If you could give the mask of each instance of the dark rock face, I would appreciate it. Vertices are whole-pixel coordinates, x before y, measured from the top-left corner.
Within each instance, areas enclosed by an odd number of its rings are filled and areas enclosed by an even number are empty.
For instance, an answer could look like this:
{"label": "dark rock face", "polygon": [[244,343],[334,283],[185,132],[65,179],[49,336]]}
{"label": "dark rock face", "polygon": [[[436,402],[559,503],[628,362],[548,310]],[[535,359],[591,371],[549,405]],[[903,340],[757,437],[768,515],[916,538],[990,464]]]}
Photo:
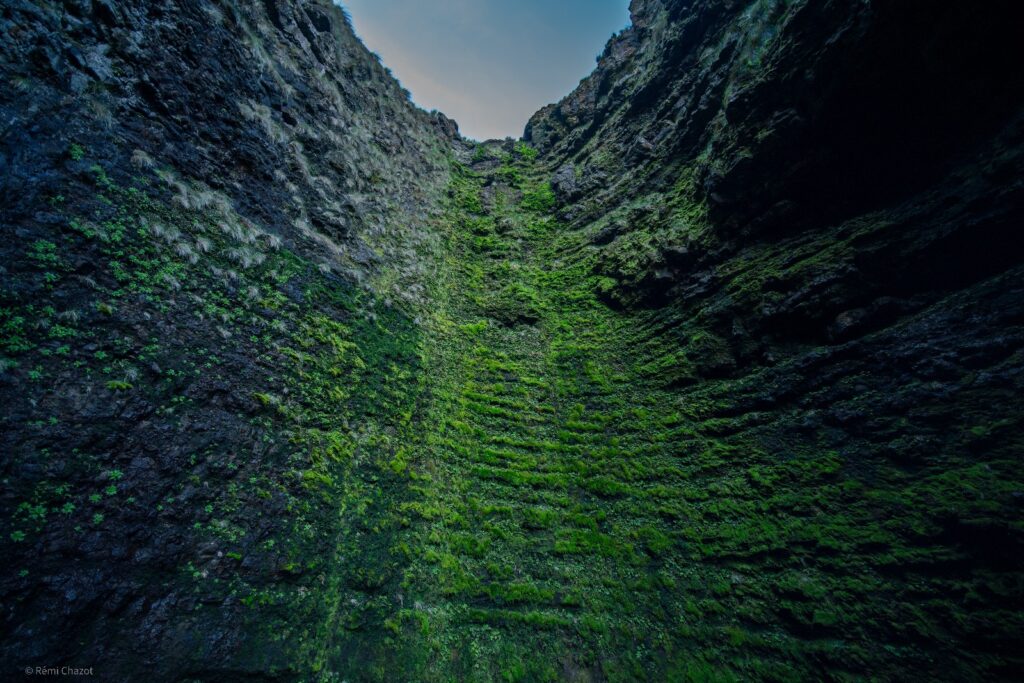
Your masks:
{"label": "dark rock face", "polygon": [[[838,452],[870,487],[888,470],[917,480],[922,490],[952,471],[970,488],[968,471],[993,472],[1019,483],[1022,471],[1014,452],[1024,436],[1017,396],[1024,348],[1024,251],[1016,234],[1024,218],[1024,84],[1015,73],[1024,45],[1015,37],[1019,9],[1012,4],[927,6],[915,3],[633,1],[634,26],[610,41],[594,73],[565,99],[536,113],[524,136],[541,150],[564,219],[591,237],[601,296],[621,311],[650,311],[651,327],[705,340],[703,350],[687,349],[691,372],[662,379],[679,388],[685,404],[717,406],[705,414],[728,425],[744,448],[798,449],[811,438]],[[999,493],[989,488],[991,508],[930,513],[935,541],[960,558],[958,568],[937,554],[915,566],[891,569],[902,577],[929,575],[936,594],[948,583],[971,583],[987,572],[1020,577],[1023,542],[1013,484]],[[991,634],[967,625],[947,631],[954,649],[988,653],[968,677],[1012,678],[1009,610],[1021,610],[1022,593],[975,604],[971,617],[993,629]],[[950,677],[959,664],[936,653],[928,666],[899,674],[898,660],[879,655],[870,670],[894,677]],[[847,558],[877,567],[888,561],[866,549]],[[998,437],[972,443],[991,424],[1006,425]],[[863,628],[881,635],[891,627],[867,618]],[[614,180],[588,185],[577,179],[598,174]]]}
{"label": "dark rock face", "polygon": [[[849,8],[835,3],[714,3],[653,1],[632,3],[634,25],[610,41],[595,71],[573,94],[533,115],[524,137],[554,156],[615,171],[617,175],[654,174],[646,186],[669,182],[681,159],[696,165],[699,183],[721,223],[736,231],[769,230],[838,220],[934,182],[1004,128],[1017,111],[1021,86],[1011,72],[1022,51],[1012,36],[1014,8],[1006,2],[983,9],[965,6],[926,9],[918,5]],[[615,187],[601,203],[602,211],[628,196]]]}
{"label": "dark rock face", "polygon": [[[919,6],[851,8],[829,3],[710,3],[653,1],[632,3],[633,26],[610,41],[594,73],[571,95],[533,115],[524,135],[557,167],[551,181],[567,218],[576,225],[599,224],[597,244],[630,230],[613,227],[617,221],[657,235],[652,252],[626,270],[615,264],[618,249],[608,247],[605,272],[619,282],[618,298],[663,302],[671,293],[703,292],[718,265],[746,250],[793,240],[808,243],[828,230],[837,244],[843,234],[858,233],[852,259],[832,262],[812,281],[788,282],[782,274],[764,273],[773,292],[805,290],[762,309],[765,314],[790,316],[808,338],[825,339],[834,317],[894,293],[904,298],[961,286],[1001,272],[1024,257],[1012,235],[1022,199],[1019,185],[1022,85],[1012,72],[1022,56],[1021,43],[1011,37],[1015,8],[1008,2],[981,9],[964,5],[927,11]],[[647,206],[622,215],[622,205],[645,198]],[[754,302],[745,302],[744,318],[755,310]],[[595,176],[615,182],[586,182]],[[797,322],[807,314],[820,320]]]}
{"label": "dark rock face", "polygon": [[[0,326],[0,403],[4,572],[0,586],[2,679],[11,680],[16,666],[91,666],[102,680],[253,680],[309,671],[300,648],[315,650],[335,601],[365,602],[366,597],[337,590],[329,601],[309,594],[311,586],[338,572],[338,513],[311,485],[342,479],[332,459],[315,472],[308,467],[341,422],[372,423],[362,408],[346,409],[336,387],[332,407],[317,418],[317,342],[312,314],[338,325],[331,343],[387,320],[397,335],[379,351],[392,368],[413,361],[391,341],[414,334],[412,321],[383,306],[384,299],[420,300],[424,252],[413,253],[415,225],[426,220],[447,171],[443,141],[458,134],[455,122],[414,109],[397,83],[357,40],[341,11],[329,2],[14,2],[0,6]],[[358,379],[340,375],[335,379],[357,391]],[[285,426],[279,415],[294,410],[297,421]],[[387,292],[374,284],[387,271]]]}

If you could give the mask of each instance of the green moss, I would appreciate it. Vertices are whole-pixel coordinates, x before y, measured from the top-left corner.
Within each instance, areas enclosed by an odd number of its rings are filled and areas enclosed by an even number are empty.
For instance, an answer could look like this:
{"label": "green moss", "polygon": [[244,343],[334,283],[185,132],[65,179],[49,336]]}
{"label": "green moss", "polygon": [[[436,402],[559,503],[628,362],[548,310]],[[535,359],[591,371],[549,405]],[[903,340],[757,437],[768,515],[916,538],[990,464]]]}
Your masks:
{"label": "green moss", "polygon": [[[1006,624],[995,638],[1017,623],[992,605],[1012,602],[1017,587],[1006,572],[974,571],[980,556],[1008,557],[1022,529],[1015,513],[1020,470],[1011,456],[996,450],[1020,424],[992,418],[988,408],[942,424],[941,439],[922,440],[937,452],[908,471],[866,440],[851,440],[844,425],[808,420],[804,399],[785,393],[793,370],[784,357],[772,369],[744,374],[737,358],[761,357],[762,347],[743,348],[729,311],[620,306],[683,247],[698,249],[710,242],[708,214],[690,165],[675,181],[592,224],[571,229],[553,216],[554,195],[533,149],[518,145],[496,172],[479,173],[455,165],[433,251],[416,252],[431,275],[423,303],[389,300],[401,278],[386,258],[372,282],[388,299],[334,276],[287,249],[269,251],[261,264],[239,269],[220,215],[168,205],[117,187],[100,168],[92,176],[109,215],[74,218],[68,237],[98,250],[116,284],[84,302],[90,324],[9,302],[0,310],[5,371],[37,380],[72,371],[133,379],[105,385],[155,397],[161,415],[176,421],[190,410],[188,381],[236,381],[243,412],[236,424],[251,442],[252,452],[222,453],[216,447],[182,457],[181,490],[197,491],[195,534],[228,550],[225,562],[204,577],[201,566],[180,569],[196,594],[246,606],[243,630],[257,656],[289,662],[297,677],[325,680],[343,671],[369,680],[557,680],[575,671],[582,680],[807,680],[868,678],[881,670],[908,677],[939,656],[928,644],[982,637],[977,629]],[[721,265],[714,286],[746,307],[846,254],[847,246],[763,245]],[[201,357],[169,339],[143,340],[129,349],[90,326],[112,324],[175,300],[219,342]],[[121,471],[96,467],[101,485],[61,496],[24,496],[8,537],[20,543],[59,512],[129,505]],[[211,243],[199,258],[169,253],[155,233],[158,224]],[[30,264],[58,271],[63,248],[33,247]],[[261,369],[245,381],[229,374],[240,354]],[[594,245],[592,235],[613,224],[619,236],[609,244]],[[836,378],[854,402],[864,377]],[[156,511],[183,515],[177,490]],[[496,147],[478,146],[475,158],[501,157]],[[878,419],[868,431],[884,435],[895,427]],[[162,368],[158,378],[143,370],[151,361]],[[860,403],[844,415],[871,415]],[[104,350],[84,353],[86,337]],[[72,368],[64,355],[95,367]]]}
{"label": "green moss", "polygon": [[524,209],[544,213],[549,211],[555,206],[555,195],[550,185],[541,185],[524,193],[523,199],[521,204]]}

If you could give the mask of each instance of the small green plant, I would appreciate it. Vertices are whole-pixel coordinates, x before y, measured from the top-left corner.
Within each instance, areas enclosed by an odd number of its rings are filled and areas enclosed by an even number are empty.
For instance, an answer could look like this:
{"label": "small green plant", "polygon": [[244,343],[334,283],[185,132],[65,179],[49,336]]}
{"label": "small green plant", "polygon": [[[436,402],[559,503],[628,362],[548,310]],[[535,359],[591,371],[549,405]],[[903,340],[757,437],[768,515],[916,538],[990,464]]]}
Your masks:
{"label": "small green plant", "polygon": [[125,391],[130,390],[134,387],[131,383],[125,381],[119,380],[111,380],[106,383],[107,389],[114,391]]}
{"label": "small green plant", "polygon": [[522,181],[522,175],[519,168],[515,167],[510,164],[506,163],[497,170],[495,174],[501,181],[513,187],[518,187]]}
{"label": "small green plant", "polygon": [[523,208],[540,213],[545,213],[549,211],[554,207],[556,199],[554,192],[550,185],[546,184],[533,189],[527,190],[524,194],[521,204]]}
{"label": "small green plant", "polygon": [[516,154],[527,162],[531,162],[535,160],[539,154],[538,150],[532,147],[525,142],[520,141],[516,143],[514,149]]}
{"label": "small green plant", "polygon": [[278,399],[270,394],[262,392],[254,392],[253,397],[264,407],[278,404]]}
{"label": "small green plant", "polygon": [[78,331],[72,328],[60,325],[53,325],[48,332],[48,336],[52,339],[64,339],[73,338],[78,336]]}
{"label": "small green plant", "polygon": [[27,252],[28,258],[41,268],[47,268],[59,266],[61,262],[57,252],[57,247],[53,242],[46,240],[37,240],[29,245]]}
{"label": "small green plant", "polygon": [[68,150],[68,155],[72,160],[76,161],[80,161],[84,158],[85,150],[82,146],[77,143],[72,143]]}

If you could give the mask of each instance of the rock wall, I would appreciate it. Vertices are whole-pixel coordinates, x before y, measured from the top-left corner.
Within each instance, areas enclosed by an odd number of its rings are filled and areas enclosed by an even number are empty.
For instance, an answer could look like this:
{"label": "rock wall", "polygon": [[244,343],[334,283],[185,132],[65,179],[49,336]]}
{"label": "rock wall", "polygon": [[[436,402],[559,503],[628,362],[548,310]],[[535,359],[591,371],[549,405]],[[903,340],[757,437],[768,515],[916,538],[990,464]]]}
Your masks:
{"label": "rock wall", "polygon": [[[892,657],[875,652],[864,669],[885,677],[1012,677],[1015,658],[1008,650],[1022,594],[982,584],[1019,575],[1022,538],[1019,523],[1021,421],[1017,403],[1022,355],[1022,255],[1016,233],[1023,217],[1022,82],[1013,72],[1021,57],[1013,3],[966,4],[787,2],[691,2],[633,1],[633,26],[609,41],[594,73],[563,101],[540,110],[527,125],[524,138],[540,149],[566,226],[586,237],[594,256],[594,288],[610,306],[648,320],[648,348],[659,371],[650,375],[743,451],[766,449],[784,460],[807,449],[838,453],[850,487],[865,486],[864,498],[843,504],[850,515],[862,504],[875,509],[861,524],[894,530],[905,550],[896,552],[893,539],[839,551],[846,567],[864,563],[863,576],[882,574],[891,603],[927,616],[911,635],[883,617],[860,614],[859,631],[909,648]],[[778,594],[769,623],[821,638],[830,627],[804,619]],[[909,655],[914,639],[945,641],[976,664]],[[965,594],[994,596],[973,602],[962,622],[937,604],[969,586]],[[744,554],[738,565],[764,576],[791,562]],[[843,603],[842,570],[825,570],[838,581],[826,594]],[[914,581],[936,600],[926,607],[911,596]],[[765,675],[752,668],[740,677]]]}
{"label": "rock wall", "polygon": [[[369,387],[417,364],[414,339],[437,241],[428,230],[447,171],[454,124],[414,108],[399,85],[357,39],[341,10],[328,2],[5,2],[0,10],[0,233],[0,285],[3,517],[2,661],[12,664],[92,666],[103,680],[243,679],[311,669],[333,628],[337,602],[363,598],[338,590],[328,600],[310,590],[352,569],[337,547],[353,520],[339,515],[340,487],[361,485],[355,448],[413,396],[377,397]],[[361,369],[350,366],[357,346]]]}
{"label": "rock wall", "polygon": [[[632,3],[633,25],[609,41],[595,72],[565,99],[534,114],[524,136],[542,151],[566,220],[575,227],[589,226],[604,257],[610,300],[645,305],[673,301],[698,309],[729,287],[728,263],[770,245],[815,241],[821,249],[843,245],[849,257],[819,264],[821,273],[788,276],[773,265],[756,276],[767,281],[757,292],[744,292],[713,324],[726,336],[737,317],[750,329],[740,345],[771,339],[783,326],[794,340],[820,342],[849,337],[852,317],[863,331],[877,328],[895,306],[887,297],[924,302],[1005,271],[1022,259],[1012,235],[1021,200],[1018,187],[1021,85],[1011,71],[1022,50],[1013,36],[1012,5],[926,7],[912,3],[886,6],[791,2],[714,3],[653,1]],[[858,231],[856,245],[843,237]]]}

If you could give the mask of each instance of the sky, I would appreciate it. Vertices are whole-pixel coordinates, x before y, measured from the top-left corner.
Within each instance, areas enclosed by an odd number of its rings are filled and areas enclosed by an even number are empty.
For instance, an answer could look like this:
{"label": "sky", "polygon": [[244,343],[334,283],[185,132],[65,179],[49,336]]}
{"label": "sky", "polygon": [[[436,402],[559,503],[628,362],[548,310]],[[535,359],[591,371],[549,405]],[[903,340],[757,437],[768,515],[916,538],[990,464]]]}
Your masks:
{"label": "sky", "polygon": [[426,110],[438,109],[457,121],[463,135],[478,140],[521,136],[529,117],[538,109],[567,95],[595,67],[595,59],[611,35],[629,25],[628,0],[340,0],[351,16],[356,32],[369,49],[381,55],[383,62],[412,94],[415,103]]}

